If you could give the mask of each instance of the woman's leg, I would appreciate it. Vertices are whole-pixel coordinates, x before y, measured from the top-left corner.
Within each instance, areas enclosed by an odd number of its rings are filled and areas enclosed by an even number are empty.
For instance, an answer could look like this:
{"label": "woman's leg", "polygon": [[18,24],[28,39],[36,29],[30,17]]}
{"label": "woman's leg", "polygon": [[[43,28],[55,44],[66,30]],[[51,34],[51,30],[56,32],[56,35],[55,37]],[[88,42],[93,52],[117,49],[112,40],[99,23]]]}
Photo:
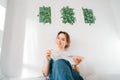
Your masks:
{"label": "woman's leg", "polygon": [[83,78],[77,71],[73,70],[72,71],[72,72],[74,80],[85,80]]}
{"label": "woman's leg", "polygon": [[56,60],[55,63],[52,59],[50,65],[50,72],[49,79],[52,80],[84,80],[80,75],[79,73],[74,70],[73,69],[70,63],[68,63],[70,62],[64,59],[58,59],[60,60]]}
{"label": "woman's leg", "polygon": [[72,74],[72,68],[69,62],[63,59],[58,59],[60,60],[56,60],[52,65],[52,76],[54,80],[74,80]]}

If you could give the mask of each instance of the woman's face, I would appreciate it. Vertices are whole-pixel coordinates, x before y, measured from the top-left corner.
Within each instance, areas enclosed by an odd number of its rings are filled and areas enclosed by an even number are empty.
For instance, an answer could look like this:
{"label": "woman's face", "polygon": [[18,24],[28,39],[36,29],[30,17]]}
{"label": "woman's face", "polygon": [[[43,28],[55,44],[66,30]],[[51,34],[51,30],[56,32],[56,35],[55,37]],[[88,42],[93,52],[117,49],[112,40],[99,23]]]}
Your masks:
{"label": "woman's face", "polygon": [[65,47],[67,44],[66,38],[65,34],[62,33],[58,35],[56,39],[56,43],[59,49],[60,48],[65,48]]}

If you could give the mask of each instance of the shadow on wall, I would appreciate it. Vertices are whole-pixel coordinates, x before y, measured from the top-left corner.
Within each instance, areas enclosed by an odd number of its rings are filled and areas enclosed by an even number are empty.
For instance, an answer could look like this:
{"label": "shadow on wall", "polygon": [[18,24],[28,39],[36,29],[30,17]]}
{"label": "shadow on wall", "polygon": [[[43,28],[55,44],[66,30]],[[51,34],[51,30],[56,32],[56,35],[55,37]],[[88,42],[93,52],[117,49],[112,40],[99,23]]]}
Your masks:
{"label": "shadow on wall", "polygon": [[3,32],[4,31],[0,30],[0,57],[1,55],[1,48],[3,36]]}
{"label": "shadow on wall", "polygon": [[1,48],[3,35],[3,31],[1,29],[0,31],[0,48]]}
{"label": "shadow on wall", "polygon": [[[1,49],[3,36],[3,32],[4,31],[0,30],[0,60],[1,58]],[[4,77],[1,72],[1,63],[0,65],[0,80],[2,80]]]}

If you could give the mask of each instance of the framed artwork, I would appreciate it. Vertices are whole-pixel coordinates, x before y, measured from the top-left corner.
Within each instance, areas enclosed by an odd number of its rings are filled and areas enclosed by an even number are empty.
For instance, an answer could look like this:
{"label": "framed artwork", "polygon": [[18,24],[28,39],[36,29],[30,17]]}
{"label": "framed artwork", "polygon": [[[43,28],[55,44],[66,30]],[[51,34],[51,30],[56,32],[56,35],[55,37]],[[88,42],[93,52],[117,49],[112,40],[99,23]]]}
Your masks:
{"label": "framed artwork", "polygon": [[66,24],[66,23],[73,24],[75,23],[76,19],[74,16],[75,15],[74,10],[73,8],[69,8],[67,5],[67,7],[63,7],[61,10],[61,15],[62,15],[61,19],[62,17],[62,22]]}
{"label": "framed artwork", "polygon": [[96,22],[94,21],[96,20],[94,14],[93,15],[93,10],[92,9],[82,8],[84,17],[84,22],[89,24],[90,25]]}
{"label": "framed artwork", "polygon": [[43,6],[44,7],[40,7],[39,10],[39,22],[46,24],[44,23],[50,23],[51,25],[51,7],[47,7]]}

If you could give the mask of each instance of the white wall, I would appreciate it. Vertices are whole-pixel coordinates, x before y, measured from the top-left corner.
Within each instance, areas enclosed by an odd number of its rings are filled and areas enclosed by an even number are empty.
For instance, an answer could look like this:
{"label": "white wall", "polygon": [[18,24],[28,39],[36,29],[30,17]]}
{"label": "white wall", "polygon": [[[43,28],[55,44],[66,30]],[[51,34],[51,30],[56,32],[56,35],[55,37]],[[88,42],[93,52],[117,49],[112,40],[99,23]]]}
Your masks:
{"label": "white wall", "polygon": [[4,26],[5,18],[6,10],[7,0],[0,0],[0,56],[1,54],[1,47],[3,36]]}
{"label": "white wall", "polygon": [[111,7],[113,12],[115,24],[114,22],[115,27],[116,25],[116,30],[118,34],[119,38],[120,36],[120,26],[119,28],[120,24],[120,4],[119,6],[120,1],[118,0],[111,0]]}
{"label": "white wall", "polygon": [[[22,68],[22,63],[24,44],[25,26],[25,21],[26,19],[25,14],[26,12],[25,8],[26,10],[25,1],[23,0],[12,0],[8,1],[6,13],[5,24],[5,26],[3,40],[2,44],[1,57],[0,61],[1,65],[1,69],[3,74],[8,77],[14,76],[18,76],[20,75],[22,71],[21,72]],[[22,7],[21,5],[22,3]]]}
{"label": "white wall", "polygon": [[0,55],[1,53],[1,47],[3,36],[4,27],[5,17],[6,8],[0,5]]}
{"label": "white wall", "polygon": [[[115,23],[114,18],[115,15],[113,15],[112,9],[109,1],[105,0],[81,0],[83,1],[78,0],[72,1],[74,0],[53,0],[55,1],[47,0],[29,0],[27,3],[27,9],[26,28],[25,42],[24,57],[24,64],[29,64],[38,68],[40,68],[40,67],[42,60],[42,54],[46,49],[50,49],[55,47],[55,38],[58,31],[62,30],[66,31],[70,34],[72,42],[70,49],[71,50],[72,50],[77,53],[75,54],[81,55],[85,57],[85,63],[87,60],[87,64],[92,68],[90,69],[96,74],[101,74],[99,75],[106,74],[120,74],[120,67],[119,58],[120,48],[119,50],[120,45],[120,41],[116,32],[115,26],[114,23]],[[77,20],[74,25],[64,24],[61,21],[60,16],[61,18],[60,10],[63,6],[67,6],[67,5],[72,8],[74,8],[76,19],[77,17]],[[39,19],[37,16],[37,15],[39,12],[39,7],[43,7],[41,6],[50,6],[52,10],[52,22],[51,24],[47,24],[39,23]],[[81,7],[93,9],[94,14],[96,18],[95,24],[92,24],[90,27],[89,25],[84,23],[82,10]]]}
{"label": "white wall", "polygon": [[0,5],[1,5],[6,8],[7,6],[7,0],[0,0]]}
{"label": "white wall", "polygon": [[[3,37],[4,25],[5,19],[6,7],[6,0],[0,0],[0,60],[1,58],[1,48]],[[3,76],[1,72],[1,63],[0,65],[0,79],[4,77]]]}

